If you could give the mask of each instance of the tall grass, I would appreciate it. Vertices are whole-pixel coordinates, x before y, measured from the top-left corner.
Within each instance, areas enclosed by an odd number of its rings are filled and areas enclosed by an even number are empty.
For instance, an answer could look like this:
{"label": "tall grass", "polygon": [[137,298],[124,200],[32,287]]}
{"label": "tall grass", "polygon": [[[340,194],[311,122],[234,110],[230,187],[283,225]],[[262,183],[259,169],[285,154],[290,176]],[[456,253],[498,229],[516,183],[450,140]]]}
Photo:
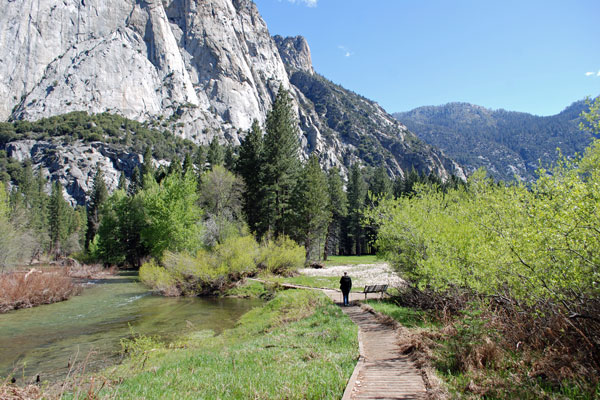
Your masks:
{"label": "tall grass", "polygon": [[216,337],[209,333],[198,333],[172,348],[144,339],[139,344],[141,352],[130,348],[135,357],[114,372],[112,376],[115,386],[100,393],[100,397],[128,399],[150,398],[205,399],[339,399],[353,370],[358,353],[356,326],[322,294],[317,292],[292,290],[279,293],[271,302],[246,314],[240,321],[237,327]]}
{"label": "tall grass", "polygon": [[7,312],[14,309],[27,308],[43,304],[48,304],[65,300],[80,293],[81,287],[75,284],[69,276],[64,268],[40,271],[32,268],[29,272],[22,271],[5,273],[0,275],[0,313]]}

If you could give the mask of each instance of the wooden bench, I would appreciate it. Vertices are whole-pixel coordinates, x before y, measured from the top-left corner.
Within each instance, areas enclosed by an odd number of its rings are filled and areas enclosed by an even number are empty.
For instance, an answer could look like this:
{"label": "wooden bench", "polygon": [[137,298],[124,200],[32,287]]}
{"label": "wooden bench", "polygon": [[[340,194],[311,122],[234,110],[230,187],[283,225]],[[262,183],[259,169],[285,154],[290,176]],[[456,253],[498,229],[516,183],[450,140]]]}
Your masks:
{"label": "wooden bench", "polygon": [[385,284],[381,285],[368,285],[364,287],[365,301],[367,298],[367,294],[370,293],[376,293],[380,292],[381,293],[381,297],[382,299],[385,292],[386,292],[388,288],[388,284]]}

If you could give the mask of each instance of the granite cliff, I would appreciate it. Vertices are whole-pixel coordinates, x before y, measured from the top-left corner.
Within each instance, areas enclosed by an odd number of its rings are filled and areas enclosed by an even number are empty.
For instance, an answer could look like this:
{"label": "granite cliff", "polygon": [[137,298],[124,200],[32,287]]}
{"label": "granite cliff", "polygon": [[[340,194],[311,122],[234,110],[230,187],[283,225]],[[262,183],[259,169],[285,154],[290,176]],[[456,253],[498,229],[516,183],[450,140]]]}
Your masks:
{"label": "granite cliff", "polygon": [[[41,0],[1,0],[3,12],[0,17],[0,120],[33,120],[74,111],[93,113],[112,112],[161,128],[198,143],[206,144],[216,136],[223,142],[238,144],[254,119],[263,123],[279,86],[292,92],[302,134],[300,140],[304,154],[316,152],[325,167],[338,166],[345,170],[352,163],[360,160],[368,165],[385,164],[392,175],[401,175],[412,167],[446,177],[450,174],[464,176],[460,167],[441,153],[422,142],[375,103],[333,84],[313,70],[309,46],[302,37],[288,38],[272,37],[252,0]],[[45,149],[24,142],[17,153],[25,158],[24,149]],[[55,151],[76,154],[79,150],[72,149],[66,143]],[[82,179],[67,175],[64,181]],[[29,153],[32,158],[45,159],[35,153]]]}

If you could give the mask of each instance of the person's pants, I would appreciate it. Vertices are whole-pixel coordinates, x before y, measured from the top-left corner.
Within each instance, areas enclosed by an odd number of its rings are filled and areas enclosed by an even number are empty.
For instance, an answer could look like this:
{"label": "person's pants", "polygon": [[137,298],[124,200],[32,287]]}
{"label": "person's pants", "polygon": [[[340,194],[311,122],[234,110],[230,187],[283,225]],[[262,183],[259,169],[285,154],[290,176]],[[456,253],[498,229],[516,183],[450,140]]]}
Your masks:
{"label": "person's pants", "polygon": [[343,292],[343,303],[345,306],[349,305],[349,299],[348,301],[349,292]]}

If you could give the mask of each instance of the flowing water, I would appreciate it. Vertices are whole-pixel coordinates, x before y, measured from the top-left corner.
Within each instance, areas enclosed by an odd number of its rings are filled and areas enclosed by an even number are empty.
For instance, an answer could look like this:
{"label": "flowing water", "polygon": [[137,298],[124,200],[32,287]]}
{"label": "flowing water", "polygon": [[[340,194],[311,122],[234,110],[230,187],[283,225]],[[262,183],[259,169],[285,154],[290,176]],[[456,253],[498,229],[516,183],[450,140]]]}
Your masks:
{"label": "flowing water", "polygon": [[242,314],[261,303],[257,300],[190,298],[169,298],[153,295],[138,282],[137,275],[124,273],[116,277],[92,282],[81,295],[64,302],[0,314],[0,377],[15,375],[18,381],[29,381],[39,373],[42,380],[54,381],[66,377],[73,364],[80,364],[90,355],[85,367],[87,371],[100,368],[118,361],[121,348],[120,340],[131,336],[131,332],[162,338],[166,340],[192,331],[211,330],[217,333],[233,326]]}

